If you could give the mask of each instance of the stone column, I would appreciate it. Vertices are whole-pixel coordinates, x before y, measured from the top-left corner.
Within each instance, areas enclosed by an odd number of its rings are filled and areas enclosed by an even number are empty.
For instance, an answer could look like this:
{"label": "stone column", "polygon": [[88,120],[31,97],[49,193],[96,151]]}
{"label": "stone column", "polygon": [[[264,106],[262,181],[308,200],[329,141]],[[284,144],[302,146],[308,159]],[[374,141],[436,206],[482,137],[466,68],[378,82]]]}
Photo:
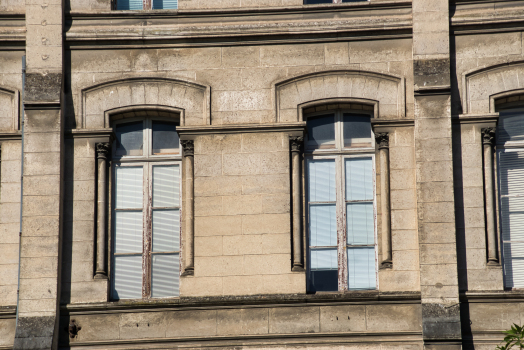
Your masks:
{"label": "stone column", "polygon": [[185,180],[185,192],[184,190],[185,202],[185,238],[184,253],[185,259],[183,276],[194,275],[194,140],[182,140],[181,142],[183,149]]}
{"label": "stone column", "polygon": [[25,110],[24,120],[23,189],[19,304],[14,349],[56,349],[58,340],[59,308],[61,283],[60,279],[62,240],[63,168],[63,107],[62,103],[63,85],[63,15],[62,0],[26,0],[25,7],[26,43],[26,70],[25,89],[23,102]]}
{"label": "stone column", "polygon": [[292,215],[293,231],[292,235],[293,247],[293,258],[292,271],[303,271],[304,267],[302,245],[303,240],[302,233],[302,197],[301,190],[302,186],[301,167],[301,150],[304,139],[302,136],[290,136],[292,164],[292,203],[293,211]]}
{"label": "stone column", "polygon": [[389,133],[377,133],[375,136],[379,151],[380,173],[381,180],[380,183],[380,193],[381,199],[380,204],[381,208],[382,254],[381,268],[392,268],[393,261],[392,260],[391,224],[390,195],[389,157]]}
{"label": "stone column", "polygon": [[106,255],[107,229],[107,212],[108,208],[107,197],[108,190],[107,181],[107,174],[108,160],[110,157],[111,143],[97,143],[96,146],[98,169],[97,180],[98,184],[97,199],[97,240],[96,244],[97,248],[96,265],[96,270],[95,279],[107,279],[107,270],[106,265],[107,259]]}
{"label": "stone column", "polygon": [[419,245],[420,277],[423,336],[425,349],[433,349],[454,350],[461,349],[461,332],[456,243],[455,212],[453,174],[451,111],[449,4],[448,0],[413,0],[413,56],[415,128],[415,149]]}
{"label": "stone column", "polygon": [[488,265],[496,265],[499,263],[497,247],[496,232],[496,213],[495,206],[494,183],[494,164],[493,159],[494,157],[493,148],[495,141],[495,128],[493,127],[481,129],[483,140],[484,173],[485,210],[488,258]]}

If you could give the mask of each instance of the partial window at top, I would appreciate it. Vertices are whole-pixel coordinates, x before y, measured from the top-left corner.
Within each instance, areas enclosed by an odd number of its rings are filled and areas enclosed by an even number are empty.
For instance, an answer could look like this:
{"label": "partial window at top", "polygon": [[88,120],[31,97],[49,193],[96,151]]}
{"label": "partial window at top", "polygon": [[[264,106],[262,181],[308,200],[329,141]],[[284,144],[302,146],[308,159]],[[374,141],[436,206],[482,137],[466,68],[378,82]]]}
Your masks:
{"label": "partial window at top", "polygon": [[178,0],[116,0],[116,10],[150,10],[173,9],[178,9]]}

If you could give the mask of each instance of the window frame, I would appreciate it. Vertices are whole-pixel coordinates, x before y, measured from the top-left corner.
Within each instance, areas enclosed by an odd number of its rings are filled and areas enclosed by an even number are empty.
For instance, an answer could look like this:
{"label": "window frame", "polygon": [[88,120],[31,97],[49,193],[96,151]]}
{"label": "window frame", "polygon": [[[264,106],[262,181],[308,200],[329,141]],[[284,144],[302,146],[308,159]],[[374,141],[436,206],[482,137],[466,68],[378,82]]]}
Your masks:
{"label": "window frame", "polygon": [[[497,215],[499,222],[498,226],[499,234],[498,243],[499,241],[499,251],[503,274],[503,284],[505,289],[524,289],[524,284],[521,286],[509,286],[506,284],[507,268],[506,263],[505,244],[524,243],[524,240],[504,240],[504,226],[503,198],[523,198],[524,195],[513,194],[503,195],[501,189],[503,185],[502,182],[503,181],[501,173],[502,169],[501,164],[501,154],[504,153],[520,152],[524,155],[524,139],[516,141],[500,141],[498,135],[501,128],[497,125],[497,136],[495,144],[496,163],[496,193],[498,209],[498,215]],[[522,112],[522,118],[524,118],[524,108],[521,101],[517,102],[507,103],[497,106],[497,111],[499,115],[505,113],[518,112]]]}
{"label": "window frame", "polygon": [[[176,8],[164,9],[153,9],[153,4],[154,0],[142,0],[142,9],[118,9],[118,0],[112,0],[112,8],[113,10],[122,11],[155,11],[159,10],[164,11],[170,11],[168,10],[174,11],[178,11],[178,0]],[[367,1],[369,0],[364,0]]]}
{"label": "window frame", "polygon": [[[309,140],[306,135],[304,147],[304,157],[305,163],[304,170],[305,178],[304,195],[306,226],[306,237],[307,257],[306,261],[307,279],[307,293],[313,293],[309,289],[310,282],[311,260],[310,230],[310,202],[308,181],[310,177],[308,163],[313,160],[335,160],[336,208],[337,250],[338,292],[349,292],[359,290],[378,290],[379,286],[378,273],[378,229],[377,224],[376,173],[375,141],[373,129],[370,135],[371,143],[370,147],[344,147],[343,114],[351,114],[368,115],[371,121],[374,111],[349,109],[327,109],[322,111],[304,114],[306,122],[308,118],[324,115],[334,114],[335,143],[333,148],[322,148],[312,149],[308,147]],[[374,233],[374,243],[370,245],[351,245],[347,243],[347,231],[346,202],[369,202],[369,200],[353,201],[346,199],[345,160],[359,158],[371,158],[372,167],[373,195],[372,201],[373,205]],[[360,247],[373,247],[375,262],[375,289],[351,289],[348,285],[348,272],[347,249]],[[323,291],[316,291],[316,293],[334,293]]]}
{"label": "window frame", "polygon": [[[152,130],[152,121],[159,121],[175,123],[179,124],[179,120],[163,117],[133,117],[117,120],[112,123],[112,128],[116,129],[117,125],[140,121],[142,121],[143,133],[142,156],[116,155],[116,138],[112,150],[111,175],[112,184],[111,199],[111,221],[110,274],[111,278],[110,291],[110,298],[115,301],[122,300],[165,299],[179,298],[180,290],[177,295],[165,297],[152,297],[152,259],[154,255],[163,254],[178,254],[178,269],[180,278],[182,261],[182,153],[180,138],[178,144],[179,154],[153,155],[152,150],[153,139]],[[168,209],[176,209],[179,213],[179,250],[170,252],[152,252],[153,224],[153,167],[165,165],[173,165],[178,166],[179,172],[178,205]],[[143,191],[142,204],[142,253],[116,253],[116,212],[121,211],[139,210],[136,208],[116,209],[117,192],[116,169],[122,167],[142,167],[142,187]],[[141,298],[115,298],[115,256],[142,255],[142,294]]]}

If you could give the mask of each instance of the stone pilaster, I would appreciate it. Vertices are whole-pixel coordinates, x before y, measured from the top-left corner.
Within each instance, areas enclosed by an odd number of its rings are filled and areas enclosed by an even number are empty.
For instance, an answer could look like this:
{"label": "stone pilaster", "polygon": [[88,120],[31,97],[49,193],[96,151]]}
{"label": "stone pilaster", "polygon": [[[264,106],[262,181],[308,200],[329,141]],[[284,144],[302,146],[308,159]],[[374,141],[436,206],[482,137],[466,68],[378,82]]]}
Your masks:
{"label": "stone pilaster", "polygon": [[450,76],[449,11],[448,0],[413,0],[413,45],[415,100],[415,138],[417,178],[417,204],[420,259],[420,278],[421,284],[423,336],[426,349],[461,349],[461,332],[456,247],[455,212],[453,181]]}
{"label": "stone pilaster", "polygon": [[382,255],[381,268],[392,268],[393,264],[392,252],[391,229],[390,188],[389,163],[389,133],[376,133],[375,137],[379,152],[379,158],[381,177],[380,186],[381,202],[380,200],[381,214],[381,234],[382,238],[381,247]]}
{"label": "stone pilaster", "polygon": [[496,229],[496,212],[494,182],[494,155],[493,148],[495,144],[495,136],[496,132],[494,127],[482,129],[484,172],[484,183],[485,205],[486,228],[488,259],[488,265],[498,265],[499,262],[497,246]]}
{"label": "stone pilaster", "polygon": [[107,238],[107,213],[108,207],[107,196],[108,190],[107,175],[108,161],[110,157],[111,149],[111,143],[96,143],[97,161],[97,165],[98,169],[97,174],[97,226],[97,241],[96,268],[95,279],[107,279],[107,258],[106,254],[107,250],[106,246]]}
{"label": "stone pilaster", "polygon": [[[14,349],[53,349],[57,348],[60,290],[62,211],[63,127],[62,94],[63,76],[63,12],[61,0],[27,0],[25,5],[26,13],[26,73],[24,101],[25,108],[23,154],[23,194],[20,268],[19,315],[14,344]],[[34,249],[40,246],[47,249]]]}
{"label": "stone pilaster", "polygon": [[291,136],[290,139],[291,146],[292,170],[292,204],[293,208],[292,217],[293,227],[292,240],[293,244],[292,271],[304,271],[303,253],[302,244],[303,240],[302,231],[302,195],[301,191],[302,187],[302,181],[301,170],[302,166],[301,161],[301,154],[304,138],[301,136]]}
{"label": "stone pilaster", "polygon": [[184,165],[185,179],[184,186],[185,206],[184,210],[185,214],[185,236],[184,255],[185,259],[184,264],[184,271],[181,276],[194,275],[194,140],[182,140],[181,142],[183,149]]}

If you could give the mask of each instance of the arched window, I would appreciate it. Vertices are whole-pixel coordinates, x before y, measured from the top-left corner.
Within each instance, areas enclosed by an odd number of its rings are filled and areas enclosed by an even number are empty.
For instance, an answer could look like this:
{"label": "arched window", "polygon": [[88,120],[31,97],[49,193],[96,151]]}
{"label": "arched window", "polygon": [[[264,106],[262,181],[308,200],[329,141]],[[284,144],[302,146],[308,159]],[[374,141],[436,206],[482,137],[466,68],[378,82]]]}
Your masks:
{"label": "arched window", "polygon": [[308,292],[376,289],[376,252],[374,139],[372,135],[370,120],[373,108],[366,110],[352,110],[350,104],[318,107],[304,111],[307,121],[308,136],[305,147],[306,167],[306,180],[308,260]]}
{"label": "arched window", "polygon": [[113,223],[112,236],[112,300],[127,299],[173,297],[179,296],[180,216],[180,197],[181,155],[176,128],[178,124],[171,119],[161,119],[148,116],[144,118],[123,119],[113,124],[116,138],[113,150],[113,204],[112,219]]}
{"label": "arched window", "polygon": [[500,113],[496,139],[499,195],[499,208],[503,265],[504,275],[504,284],[506,288],[524,288],[524,108],[520,107],[514,103],[504,103],[507,101],[497,101],[497,108]]}

